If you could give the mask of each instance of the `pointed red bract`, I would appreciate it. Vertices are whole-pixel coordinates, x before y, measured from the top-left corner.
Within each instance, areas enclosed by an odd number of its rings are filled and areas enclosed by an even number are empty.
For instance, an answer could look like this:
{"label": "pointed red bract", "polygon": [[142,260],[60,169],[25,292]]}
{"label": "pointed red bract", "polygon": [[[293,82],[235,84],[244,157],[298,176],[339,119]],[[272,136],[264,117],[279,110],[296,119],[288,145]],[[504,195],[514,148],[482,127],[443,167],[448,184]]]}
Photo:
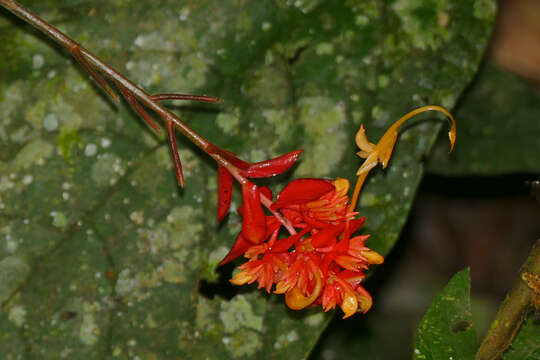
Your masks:
{"label": "pointed red bract", "polygon": [[296,162],[303,150],[297,150],[275,158],[252,164],[250,164],[248,168],[239,172],[244,176],[250,178],[263,178],[275,176],[281,174],[291,168],[292,165]]}
{"label": "pointed red bract", "polygon": [[318,199],[323,195],[335,189],[335,188],[331,181],[322,179],[314,179],[306,178],[304,179],[296,179],[289,183],[280,193],[276,201],[272,206],[272,209],[276,210],[286,206],[303,204]]}
{"label": "pointed red bract", "polygon": [[329,227],[318,232],[311,237],[311,242],[314,248],[322,248],[327,247],[335,243],[338,235],[342,233],[345,226],[346,225],[342,223],[335,226]]}
{"label": "pointed red bract", "polygon": [[242,233],[245,239],[253,244],[257,244],[261,242],[265,239],[266,231],[266,219],[260,200],[259,188],[254,184],[249,182],[243,185],[242,184],[243,206],[243,212]]}
{"label": "pointed red bract", "polygon": [[302,232],[277,241],[270,249],[270,252],[273,253],[287,252],[304,234],[305,236],[305,232]]}
{"label": "pointed red bract", "polygon": [[246,252],[246,251],[249,247],[253,246],[253,244],[245,240],[241,232],[237,237],[234,244],[232,248],[226,256],[220,263],[220,265],[223,265],[237,258]]}
{"label": "pointed red bract", "polygon": [[233,181],[232,176],[226,168],[222,166],[218,166],[218,213],[217,217],[219,223],[226,215],[230,207],[232,195],[232,187]]}

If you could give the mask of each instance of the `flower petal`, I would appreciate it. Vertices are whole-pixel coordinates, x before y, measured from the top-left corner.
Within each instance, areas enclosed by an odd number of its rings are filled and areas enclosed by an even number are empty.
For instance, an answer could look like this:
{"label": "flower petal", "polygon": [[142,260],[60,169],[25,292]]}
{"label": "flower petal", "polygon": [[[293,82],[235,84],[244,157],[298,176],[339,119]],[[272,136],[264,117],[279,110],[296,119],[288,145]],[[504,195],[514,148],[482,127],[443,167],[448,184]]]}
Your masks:
{"label": "flower petal", "polygon": [[296,179],[289,183],[280,193],[276,201],[272,207],[275,210],[286,206],[303,204],[318,199],[323,195],[335,189],[335,188],[331,181],[323,179],[303,178],[305,179]]}
{"label": "flower petal", "polygon": [[322,248],[327,247],[335,243],[338,235],[343,232],[345,225],[346,224],[342,223],[337,225],[326,228],[318,232],[311,237],[311,242],[314,248]]}
{"label": "flower petal", "polygon": [[232,194],[232,185],[233,183],[232,176],[226,168],[222,166],[218,166],[218,212],[217,217],[219,223],[226,215],[230,207]]}
{"label": "flower petal", "polygon": [[263,178],[275,176],[280,174],[286,171],[296,162],[303,150],[296,150],[280,156],[275,158],[252,164],[250,164],[248,168],[239,172],[244,176],[250,178]]}
{"label": "flower petal", "polygon": [[257,244],[263,241],[266,235],[266,219],[260,200],[260,195],[258,186],[248,181],[246,184],[242,185],[243,205],[243,211],[242,234],[246,240],[252,243]]}

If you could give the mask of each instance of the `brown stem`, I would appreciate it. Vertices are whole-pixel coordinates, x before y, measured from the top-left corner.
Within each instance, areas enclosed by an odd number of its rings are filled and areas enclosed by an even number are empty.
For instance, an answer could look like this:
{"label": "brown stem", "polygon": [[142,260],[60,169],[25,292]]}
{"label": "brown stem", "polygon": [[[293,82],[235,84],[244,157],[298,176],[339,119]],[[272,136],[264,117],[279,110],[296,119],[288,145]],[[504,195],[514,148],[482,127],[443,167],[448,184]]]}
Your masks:
{"label": "brown stem", "polygon": [[538,240],[534,246],[527,260],[520,270],[519,277],[501,305],[497,313],[493,322],[476,355],[475,360],[493,360],[501,358],[502,354],[511,344],[528,312],[540,296],[536,287],[526,279],[540,277],[540,240]]}
{"label": "brown stem", "polygon": [[[146,122],[149,126],[157,132],[161,134],[161,128],[156,124],[152,118],[131,94],[127,89],[122,86],[123,85],[118,84],[119,89],[126,100],[130,103],[133,108]],[[167,121],[167,124],[171,122]]]}
{"label": "brown stem", "polygon": [[193,143],[206,152],[210,145],[204,138],[182,121],[174,114],[162,106],[147,93],[82,46],[32,12],[13,0],[0,0],[0,4],[7,9],[23,20],[29,23],[63,47],[69,50],[72,54],[77,53],[76,57],[80,54],[84,66],[88,68],[87,64],[113,80],[128,90],[137,100],[156,113],[166,121],[172,121],[182,134],[191,140]]}
{"label": "brown stem", "polygon": [[[128,101],[150,126],[156,129],[157,126],[137,101],[141,103],[164,119],[167,126],[170,144],[175,164],[176,173],[179,184],[183,185],[183,178],[179,158],[177,162],[177,153],[171,124],[175,125],[181,133],[210,156],[219,164],[225,167],[242,184],[248,181],[231,162],[221,155],[228,152],[210,143],[166,108],[158,103],[163,100],[192,100],[206,102],[220,102],[219,98],[202,95],[168,94],[151,95],[147,93],[82,46],[32,12],[13,0],[0,0],[0,5],[7,9],[23,20],[29,23],[66,49],[89,71],[92,76],[105,91],[114,98],[118,98],[107,83],[95,69],[106,75],[115,82]],[[271,208],[272,201],[261,194],[261,201],[286,228],[292,234],[297,233],[289,221]]]}
{"label": "brown stem", "polygon": [[173,100],[186,100],[202,102],[214,103],[223,101],[219,98],[210,96],[202,95],[180,94],[176,94],[155,94],[150,96],[154,101]]}
{"label": "brown stem", "polygon": [[175,173],[177,178],[178,186],[183,187],[184,185],[184,180],[181,163],[180,157],[178,151],[175,135],[174,129],[174,125],[171,121],[166,121],[166,126],[168,135],[168,139],[172,157],[175,169]]}

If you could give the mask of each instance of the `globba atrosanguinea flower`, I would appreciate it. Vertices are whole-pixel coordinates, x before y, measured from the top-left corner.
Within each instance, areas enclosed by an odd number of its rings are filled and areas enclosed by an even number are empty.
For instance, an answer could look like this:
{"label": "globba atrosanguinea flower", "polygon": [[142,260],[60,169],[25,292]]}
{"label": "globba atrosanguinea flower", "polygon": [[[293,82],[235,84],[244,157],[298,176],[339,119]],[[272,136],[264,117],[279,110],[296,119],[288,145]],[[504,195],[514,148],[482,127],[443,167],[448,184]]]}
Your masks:
{"label": "globba atrosanguinea flower", "polygon": [[313,304],[321,304],[325,312],[339,305],[347,318],[359,311],[366,312],[371,305],[371,298],[361,283],[370,264],[380,264],[383,260],[382,256],[366,247],[365,242],[368,237],[364,235],[351,237],[363,224],[365,218],[355,219],[357,213],[349,211],[348,180],[339,178],[333,181],[322,179],[296,179],[289,183],[280,193],[272,206],[272,210],[279,210],[283,217],[293,225],[297,233],[281,238],[277,238],[282,227],[272,216],[248,214],[248,207],[243,206],[241,213],[243,219],[253,215],[267,224],[263,242],[254,243],[246,240],[245,234],[248,230],[243,227],[231,251],[221,264],[228,262],[242,255],[248,258],[247,262],[239,266],[239,271],[230,282],[237,285],[256,283],[267,291],[285,295],[286,304],[292,309],[298,310]]}
{"label": "globba atrosanguinea flower", "polygon": [[[313,178],[296,179],[287,184],[274,200],[269,188],[259,187],[249,181],[242,182],[243,203],[238,212],[242,217],[242,229],[229,253],[220,264],[227,263],[243,255],[248,261],[238,267],[239,271],[230,281],[237,285],[257,283],[259,288],[263,288],[269,293],[284,294],[287,306],[296,311],[312,305],[321,305],[325,312],[339,306],[344,313],[343,319],[360,312],[364,313],[372,307],[372,298],[362,284],[366,276],[365,271],[373,264],[381,264],[384,260],[380,254],[365,245],[370,235],[355,235],[365,221],[355,210],[359,193],[367,174],[379,163],[385,169],[392,154],[400,126],[408,119],[421,112],[433,110],[445,113],[453,121],[449,135],[452,149],[455,139],[455,122],[452,116],[446,109],[436,106],[426,106],[408,113],[391,126],[377,144],[369,142],[362,125],[356,135],[356,142],[360,150],[357,154],[365,160],[357,173],[358,178],[351,199],[348,194],[349,181],[342,178],[332,180]],[[269,177],[285,171],[296,161],[301,151],[297,151],[256,164],[244,163],[229,153],[225,153],[245,177]],[[217,217],[222,218],[230,206],[231,174],[220,167],[220,197]],[[268,211],[273,214],[266,214],[261,204],[264,197]],[[282,235],[286,228],[288,236]]]}

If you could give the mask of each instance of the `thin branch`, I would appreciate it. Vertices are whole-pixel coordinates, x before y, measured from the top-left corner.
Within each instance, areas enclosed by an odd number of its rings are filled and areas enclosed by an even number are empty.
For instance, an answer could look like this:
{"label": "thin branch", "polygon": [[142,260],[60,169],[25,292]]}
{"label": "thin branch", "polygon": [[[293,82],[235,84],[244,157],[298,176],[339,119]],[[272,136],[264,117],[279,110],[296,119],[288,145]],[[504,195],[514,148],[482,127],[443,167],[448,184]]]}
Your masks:
{"label": "thin branch", "polygon": [[511,344],[528,312],[534,305],[540,296],[537,289],[527,279],[540,277],[540,240],[538,240],[534,246],[527,260],[520,270],[519,276],[514,285],[499,308],[494,320],[476,355],[475,360],[493,360],[501,358],[502,354]]}
{"label": "thin branch", "polygon": [[[226,157],[229,152],[209,142],[181,120],[173,113],[161,105],[158,101],[169,100],[190,100],[214,103],[222,100],[218,98],[204,95],[168,94],[151,95],[147,93],[82,46],[32,12],[13,0],[0,0],[1,5],[23,20],[32,25],[60,45],[68,50],[110,96],[117,100],[117,96],[107,83],[96,70],[107,76],[114,81],[126,99],[152,128],[158,131],[158,127],[143,108],[139,102],[153,111],[165,121],[167,128],[178,182],[182,187],[184,181],[171,124],[174,124],[181,133],[210,156],[219,164],[227,168],[241,185],[248,181]],[[271,209],[272,200],[261,194],[261,202],[284,226],[292,234],[297,234],[291,223],[278,212]]]}
{"label": "thin branch", "polygon": [[150,96],[154,101],[175,100],[185,100],[201,102],[215,103],[223,101],[221,99],[216,97],[204,95],[179,94],[155,94]]}
{"label": "thin branch", "polygon": [[[128,90],[121,85],[117,84],[122,94],[127,101],[133,108],[145,121],[148,125],[158,133],[161,133],[161,129],[155,122],[152,118],[131,94]],[[169,121],[166,122],[169,123]]]}
{"label": "thin branch", "polygon": [[174,124],[170,121],[166,121],[166,125],[168,136],[169,145],[171,152],[175,169],[175,173],[177,178],[178,186],[183,187],[185,182],[183,175],[181,162],[177,146],[174,129]]}
{"label": "thin branch", "polygon": [[83,60],[83,64],[88,64],[128,90],[134,97],[144,105],[153,111],[165,120],[172,121],[182,134],[205,152],[210,147],[209,142],[181,120],[173,113],[154,100],[151,95],[147,93],[82,46],[32,12],[13,0],[0,0],[0,4],[20,18],[41,31],[50,38],[63,47],[69,50],[76,57],[80,55]]}

